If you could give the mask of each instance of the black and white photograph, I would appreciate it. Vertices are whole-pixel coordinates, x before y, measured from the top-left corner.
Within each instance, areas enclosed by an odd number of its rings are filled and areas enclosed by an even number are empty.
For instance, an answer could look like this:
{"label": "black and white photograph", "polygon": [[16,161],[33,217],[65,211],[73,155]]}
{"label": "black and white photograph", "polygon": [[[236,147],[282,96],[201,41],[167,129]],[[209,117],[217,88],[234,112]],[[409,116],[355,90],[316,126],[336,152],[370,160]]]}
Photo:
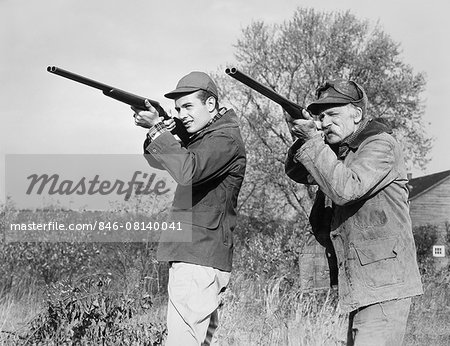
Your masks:
{"label": "black and white photograph", "polygon": [[1,43],[0,215],[0,345],[289,346],[450,346],[450,116],[445,105],[450,95],[450,23],[445,0],[422,1],[292,0],[265,1],[239,0],[150,1],[0,0]]}

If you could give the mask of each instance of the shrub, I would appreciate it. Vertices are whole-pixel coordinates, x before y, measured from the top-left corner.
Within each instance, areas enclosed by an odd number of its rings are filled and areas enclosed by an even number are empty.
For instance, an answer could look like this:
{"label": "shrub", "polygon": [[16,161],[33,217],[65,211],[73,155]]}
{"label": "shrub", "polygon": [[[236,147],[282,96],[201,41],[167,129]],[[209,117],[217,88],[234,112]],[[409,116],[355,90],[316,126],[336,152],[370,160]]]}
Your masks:
{"label": "shrub", "polygon": [[44,303],[44,309],[30,324],[29,332],[25,337],[30,344],[39,344],[50,342],[57,344],[70,344],[74,345],[85,344],[118,344],[161,345],[166,332],[164,324],[136,321],[135,317],[148,313],[153,304],[151,297],[147,294],[142,294],[140,288],[128,293],[114,291],[111,276],[100,274],[87,276],[72,282],[65,280],[49,286]]}
{"label": "shrub", "polygon": [[236,248],[233,264],[235,271],[243,272],[250,277],[282,277],[291,282],[295,281],[299,276],[299,254],[309,234],[304,228],[298,224],[291,222],[279,220],[270,220],[266,221],[242,216],[235,233]]}
{"label": "shrub", "polygon": [[418,226],[413,228],[414,239],[416,244],[417,254],[419,260],[426,258],[424,257],[429,257],[432,252],[432,247],[436,244],[438,227],[434,225],[427,225],[425,226]]}

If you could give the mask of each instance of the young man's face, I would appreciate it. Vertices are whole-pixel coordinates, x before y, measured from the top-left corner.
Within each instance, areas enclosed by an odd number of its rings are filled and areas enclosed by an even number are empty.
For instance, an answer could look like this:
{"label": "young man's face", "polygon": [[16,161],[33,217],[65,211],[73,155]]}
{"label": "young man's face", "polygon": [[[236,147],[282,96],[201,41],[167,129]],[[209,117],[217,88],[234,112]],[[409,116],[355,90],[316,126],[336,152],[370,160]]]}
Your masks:
{"label": "young man's face", "polygon": [[360,110],[348,103],[347,105],[329,108],[319,114],[319,118],[325,137],[326,142],[329,144],[338,144],[344,141],[348,137],[355,132],[358,127],[358,125],[362,118],[362,114]]}
{"label": "young man's face", "polygon": [[186,128],[187,132],[192,134],[204,128],[207,124],[212,118],[214,114],[214,110],[215,102],[213,98],[209,98],[204,105],[201,100],[197,97],[199,91],[183,96],[175,100],[175,107],[181,120]]}

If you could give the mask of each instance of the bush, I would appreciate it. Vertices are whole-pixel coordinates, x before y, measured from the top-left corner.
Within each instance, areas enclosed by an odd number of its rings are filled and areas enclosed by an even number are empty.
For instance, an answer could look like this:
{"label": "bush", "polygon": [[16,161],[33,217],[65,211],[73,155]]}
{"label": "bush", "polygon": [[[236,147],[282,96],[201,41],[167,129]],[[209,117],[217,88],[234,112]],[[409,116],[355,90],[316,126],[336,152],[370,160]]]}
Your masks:
{"label": "bush", "polygon": [[165,325],[147,322],[145,324],[133,319],[148,312],[154,304],[149,294],[142,294],[139,288],[129,293],[114,290],[113,283],[109,275],[98,274],[81,278],[73,282],[67,280],[50,285],[46,293],[46,298],[44,304],[44,310],[31,322],[29,331],[25,338],[31,344],[41,344],[46,343],[79,345],[84,344],[90,344],[161,345],[166,332]]}
{"label": "bush", "polygon": [[414,227],[413,232],[415,243],[416,244],[417,258],[419,266],[420,271],[422,275],[429,275],[433,276],[435,271],[433,265],[432,249],[436,242],[438,235],[438,227],[434,225],[427,225],[425,226],[420,226]]}
{"label": "bush", "polygon": [[299,276],[299,258],[300,252],[309,234],[301,225],[291,222],[279,220],[259,220],[252,218],[241,216],[238,226],[235,232],[235,239],[236,245],[233,263],[234,270],[245,273],[250,277],[283,277],[288,281],[293,282],[297,280]]}
{"label": "bush", "polygon": [[424,257],[429,257],[432,252],[432,247],[436,244],[438,227],[435,225],[428,225],[424,226],[420,226],[414,227],[413,232],[415,242],[417,251],[417,255],[420,260],[426,258]]}

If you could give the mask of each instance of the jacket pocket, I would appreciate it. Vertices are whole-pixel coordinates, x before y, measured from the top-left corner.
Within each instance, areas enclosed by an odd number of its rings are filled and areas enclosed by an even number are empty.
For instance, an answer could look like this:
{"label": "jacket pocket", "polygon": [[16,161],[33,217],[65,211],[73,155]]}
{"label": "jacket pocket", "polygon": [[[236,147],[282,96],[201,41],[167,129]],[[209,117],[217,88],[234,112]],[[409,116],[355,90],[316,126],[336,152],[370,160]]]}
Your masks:
{"label": "jacket pocket", "polygon": [[387,216],[385,210],[381,207],[370,208],[366,208],[362,207],[354,216],[354,222],[357,227],[361,228],[374,227],[378,227],[386,225],[387,221]]}
{"label": "jacket pocket", "polygon": [[398,284],[404,281],[403,271],[399,260],[397,246],[398,242],[397,238],[387,238],[389,239],[371,240],[357,243],[353,245],[355,251],[360,265],[361,276],[367,286],[374,288]]}
{"label": "jacket pocket", "polygon": [[355,225],[360,228],[377,227],[385,226],[388,222],[388,218],[386,212],[386,208],[387,206],[385,200],[382,196],[383,192],[379,192],[379,193],[364,201],[362,201],[352,206],[354,215],[351,217]]}
{"label": "jacket pocket", "polygon": [[179,222],[183,224],[196,226],[213,230],[218,229],[223,212],[214,208],[209,208],[205,206],[198,210],[188,210],[182,209],[172,210],[171,216],[171,220],[175,222]]}

